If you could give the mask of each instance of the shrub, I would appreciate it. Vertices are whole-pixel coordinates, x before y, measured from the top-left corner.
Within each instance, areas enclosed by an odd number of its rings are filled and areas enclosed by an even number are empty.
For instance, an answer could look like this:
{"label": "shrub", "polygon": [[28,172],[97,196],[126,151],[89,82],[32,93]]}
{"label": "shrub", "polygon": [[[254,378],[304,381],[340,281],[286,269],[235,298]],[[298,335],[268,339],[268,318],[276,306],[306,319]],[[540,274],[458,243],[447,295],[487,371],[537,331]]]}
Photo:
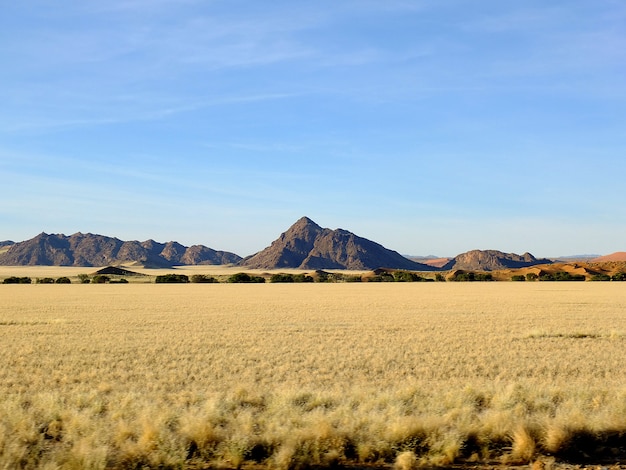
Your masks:
{"label": "shrub", "polygon": [[44,277],[46,278],[38,278],[36,281],[37,284],[52,284],[56,281],[54,279],[49,277]]}
{"label": "shrub", "polygon": [[538,274],[530,272],[532,273],[526,273],[526,280],[529,281],[537,281],[539,277]]}
{"label": "shrub", "polygon": [[394,271],[393,273],[394,281],[399,282],[415,282],[423,280],[420,276],[412,272],[406,271]]}
{"label": "shrub", "polygon": [[192,283],[216,283],[218,282],[216,278],[202,274],[196,274],[191,276],[190,281]]}
{"label": "shrub", "polygon": [[522,282],[526,281],[527,278],[523,275],[516,275],[512,276],[511,280],[517,282]]}
{"label": "shrub", "polygon": [[112,280],[111,279],[110,284],[126,284],[130,283],[124,278],[122,278],[118,280]]}
{"label": "shrub", "polygon": [[164,275],[156,276],[155,283],[189,283],[189,276],[182,274],[166,274]]}
{"label": "shrub", "polygon": [[612,281],[626,281],[626,273],[622,272],[619,272],[615,274],[611,277]]}
{"label": "shrub", "polygon": [[[294,275],[293,276],[294,282],[301,283],[309,283],[314,282],[314,278],[310,276],[305,274],[296,274]],[[360,281],[360,276],[359,279]]]}
{"label": "shrub", "polygon": [[609,274],[600,273],[599,274],[595,274],[589,279],[592,281],[611,281],[611,276],[607,275]]}
{"label": "shrub", "polygon": [[13,276],[8,278],[4,279],[3,283],[6,284],[31,284],[33,280],[29,277],[19,277]]}
{"label": "shrub", "polygon": [[394,282],[395,280],[393,275],[389,273],[385,272],[376,275],[368,278],[367,279],[368,282]]}
{"label": "shrub", "polygon": [[446,280],[445,276],[441,273],[437,273],[435,277],[435,280],[438,282],[446,282]]}
{"label": "shrub", "polygon": [[102,284],[106,283],[110,281],[110,279],[108,276],[104,275],[97,275],[93,277],[92,282],[96,284]]}
{"label": "shrub", "polygon": [[88,275],[83,273],[77,275],[78,279],[80,283],[85,284],[90,283],[90,280]]}
{"label": "shrub", "polygon": [[57,284],[71,284],[71,280],[67,277],[60,277],[54,282]]}
{"label": "shrub", "polygon": [[273,274],[270,278],[270,282],[273,283],[294,283],[294,276],[290,274],[278,273],[277,274]]}
{"label": "shrub", "polygon": [[251,276],[246,273],[237,273],[232,275],[228,278],[227,282],[232,283],[265,283],[265,278],[261,276]]}
{"label": "shrub", "polygon": [[488,281],[493,281],[493,275],[490,273],[480,273],[469,272],[465,273],[459,273],[455,276],[453,280],[461,282]]}

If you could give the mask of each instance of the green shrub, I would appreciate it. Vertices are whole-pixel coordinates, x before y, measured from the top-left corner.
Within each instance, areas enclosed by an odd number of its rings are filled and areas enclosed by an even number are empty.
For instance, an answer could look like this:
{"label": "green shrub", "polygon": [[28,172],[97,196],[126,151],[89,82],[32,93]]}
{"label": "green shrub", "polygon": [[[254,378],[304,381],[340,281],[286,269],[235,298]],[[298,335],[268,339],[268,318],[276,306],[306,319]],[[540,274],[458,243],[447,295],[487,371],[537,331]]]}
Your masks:
{"label": "green shrub", "polygon": [[182,274],[166,274],[164,275],[156,276],[155,283],[189,283],[189,276]]}
{"label": "green shrub", "polygon": [[619,272],[615,274],[611,277],[612,281],[626,281],[626,273],[622,272]]}
{"label": "green shrub", "polygon": [[299,283],[310,283],[314,282],[314,278],[310,276],[305,274],[296,274],[294,275],[293,276],[294,282]]}
{"label": "green shrub", "polygon": [[111,280],[110,283],[111,284],[126,284],[130,283],[124,278],[120,278],[122,279],[115,280]]}
{"label": "green shrub", "polygon": [[482,282],[489,281],[493,281],[493,275],[490,273],[481,273],[467,272],[465,273],[459,273],[454,277],[453,281],[464,282],[473,282],[478,281]]}
{"label": "green shrub", "polygon": [[79,282],[83,284],[87,284],[90,283],[90,280],[88,275],[83,273],[77,275]]}
{"label": "green shrub", "polygon": [[232,283],[265,283],[265,278],[261,276],[251,276],[246,273],[237,273],[232,275],[228,278],[227,282]]}
{"label": "green shrub", "polygon": [[522,282],[526,281],[526,277],[523,275],[516,275],[512,276],[511,280],[517,282]]}
{"label": "green shrub", "polygon": [[67,277],[60,277],[54,282],[57,284],[71,284],[71,280]]}
{"label": "green shrub", "polygon": [[441,273],[437,273],[435,277],[435,280],[438,282],[446,282],[446,280],[445,276]]}
{"label": "green shrub", "polygon": [[406,271],[394,271],[393,273],[394,281],[397,282],[416,282],[421,280],[422,278],[416,274],[412,272]]}
{"label": "green shrub", "polygon": [[537,281],[539,277],[538,274],[530,272],[532,273],[526,273],[526,280],[529,281]]}
{"label": "green shrub", "polygon": [[19,277],[13,276],[8,278],[4,279],[3,283],[6,284],[31,284],[33,280],[29,277]]}
{"label": "green shrub", "polygon": [[202,274],[196,274],[191,276],[190,281],[192,283],[216,283],[218,282],[216,278]]}
{"label": "green shrub", "polygon": [[592,281],[611,281],[611,276],[607,275],[609,274],[600,273],[599,274],[595,274],[589,279]]}
{"label": "green shrub", "polygon": [[38,278],[36,281],[37,284],[52,284],[56,281],[54,279],[49,277],[44,277],[46,278]]}
{"label": "green shrub", "polygon": [[280,273],[276,273],[278,274],[273,274],[270,278],[270,282],[273,283],[295,283],[294,276],[290,274]]}
{"label": "green shrub", "polygon": [[106,283],[110,281],[110,279],[108,276],[104,275],[97,275],[93,277],[92,282],[95,284],[102,284]]}

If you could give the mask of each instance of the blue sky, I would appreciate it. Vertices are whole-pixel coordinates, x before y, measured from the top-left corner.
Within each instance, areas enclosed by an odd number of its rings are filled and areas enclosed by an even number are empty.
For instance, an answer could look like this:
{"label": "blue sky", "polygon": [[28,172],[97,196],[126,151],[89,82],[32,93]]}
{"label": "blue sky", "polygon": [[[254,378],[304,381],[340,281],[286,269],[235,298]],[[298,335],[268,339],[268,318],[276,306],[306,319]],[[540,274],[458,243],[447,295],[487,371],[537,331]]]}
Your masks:
{"label": "blue sky", "polygon": [[72,1],[30,0],[26,2],[4,2],[0,19],[0,193],[0,239],[26,240],[40,232],[57,233],[92,232],[128,239],[176,240],[249,255],[265,247],[300,217],[306,215],[325,227],[344,228],[405,254],[454,255],[472,249],[492,249],[545,256],[626,251],[626,207],[624,200],[626,165],[626,4],[621,0],[523,1],[354,1],[148,0]]}

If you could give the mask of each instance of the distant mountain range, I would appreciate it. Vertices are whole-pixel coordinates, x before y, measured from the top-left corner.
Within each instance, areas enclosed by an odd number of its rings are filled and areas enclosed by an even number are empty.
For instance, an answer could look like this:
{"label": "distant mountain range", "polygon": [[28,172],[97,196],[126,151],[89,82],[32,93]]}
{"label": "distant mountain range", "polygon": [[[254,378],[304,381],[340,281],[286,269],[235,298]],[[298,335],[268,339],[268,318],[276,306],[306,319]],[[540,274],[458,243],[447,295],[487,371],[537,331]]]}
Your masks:
{"label": "distant mountain range", "polygon": [[150,240],[142,242],[136,241],[126,241],[101,235],[79,233],[70,235],[42,233],[27,241],[11,244],[0,253],[0,265],[42,265],[65,266],[99,266],[129,264],[138,264],[149,267],[165,267],[188,264],[209,264],[216,265],[238,263],[242,257],[232,253],[214,250],[205,246],[197,245],[186,247],[176,242],[160,243]]}
{"label": "distant mountain range", "polygon": [[[237,265],[243,268],[272,270],[281,269],[299,269],[312,270],[323,269],[368,270],[384,268],[418,271],[440,271],[457,270],[490,271],[521,268],[553,263],[550,259],[538,259],[528,252],[521,255],[493,250],[472,250],[452,258],[416,257],[408,258],[375,242],[359,236],[346,230],[323,228],[307,217],[302,217],[265,249],[245,258],[230,252],[215,250],[202,245],[184,246],[174,241],[160,243],[153,240],[140,241],[126,241],[102,235],[77,233],[72,235],[42,233],[31,239],[22,242],[0,241],[0,265],[40,265],[73,266],[141,265],[148,267],[169,267],[177,265]],[[626,260],[626,253],[619,252],[589,261]]]}

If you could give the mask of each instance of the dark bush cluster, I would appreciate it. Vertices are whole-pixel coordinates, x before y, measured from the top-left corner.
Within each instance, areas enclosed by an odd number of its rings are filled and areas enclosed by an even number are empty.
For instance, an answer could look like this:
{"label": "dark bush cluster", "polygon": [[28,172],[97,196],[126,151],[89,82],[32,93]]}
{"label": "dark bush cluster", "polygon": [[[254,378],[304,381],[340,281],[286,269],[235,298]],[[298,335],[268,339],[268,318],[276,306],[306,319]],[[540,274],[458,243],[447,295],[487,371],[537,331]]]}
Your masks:
{"label": "dark bush cluster", "polygon": [[196,274],[191,276],[190,281],[192,283],[216,283],[218,282],[216,278],[202,274]]}
{"label": "dark bush cluster", "polygon": [[613,281],[626,281],[626,273],[622,272],[619,272],[619,273],[614,274],[611,279]]}
{"label": "dark bush cluster", "polygon": [[462,282],[480,282],[493,281],[493,274],[489,273],[461,272],[463,273],[457,273],[452,279],[453,281]]}
{"label": "dark bush cluster", "polygon": [[584,275],[580,274],[571,274],[567,272],[560,271],[553,273],[544,273],[539,276],[539,281],[585,281],[586,279]]}
{"label": "dark bush cluster", "polygon": [[11,276],[13,277],[5,278],[3,282],[5,284],[31,284],[33,280],[29,277],[23,277]]}
{"label": "dark bush cluster", "polygon": [[270,278],[270,283],[303,283],[314,282],[314,279],[312,277],[305,274],[296,274],[279,273],[273,274]]}
{"label": "dark bush cluster", "polygon": [[155,283],[189,283],[189,276],[182,274],[166,274],[164,275],[156,276]]}
{"label": "dark bush cluster", "polygon": [[265,278],[261,276],[252,276],[246,273],[237,273],[232,275],[228,278],[227,282],[232,283],[265,283]]}
{"label": "dark bush cluster", "polygon": [[516,275],[512,276],[511,280],[517,282],[522,282],[526,281],[526,277],[523,275]]}
{"label": "dark bush cluster", "polygon": [[413,272],[405,271],[393,271],[393,277],[395,282],[434,282],[434,279],[425,278]]}

